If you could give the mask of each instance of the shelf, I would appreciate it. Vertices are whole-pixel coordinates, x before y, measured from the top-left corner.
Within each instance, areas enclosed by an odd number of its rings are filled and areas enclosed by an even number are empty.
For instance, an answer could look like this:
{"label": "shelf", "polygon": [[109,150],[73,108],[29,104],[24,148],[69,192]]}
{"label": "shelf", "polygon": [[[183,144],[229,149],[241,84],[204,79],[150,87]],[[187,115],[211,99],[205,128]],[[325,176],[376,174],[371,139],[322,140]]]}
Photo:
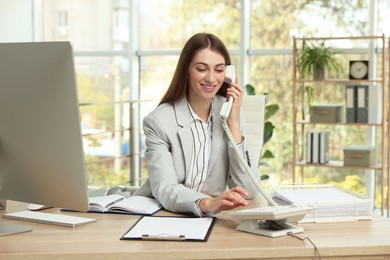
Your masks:
{"label": "shelf", "polygon": [[382,164],[380,163],[374,164],[376,165],[369,166],[363,167],[365,166],[344,166],[344,162],[342,161],[329,161],[329,163],[325,164],[318,164],[310,163],[306,163],[306,161],[300,161],[296,162],[296,165],[310,167],[322,167],[337,168],[341,168],[360,169],[364,170],[366,169],[377,170],[381,170],[382,168]]}
{"label": "shelf", "polygon": [[337,84],[350,84],[369,83],[383,83],[383,80],[378,80],[380,79],[374,80],[358,80],[340,79],[335,79],[317,80],[299,79],[294,80],[298,83],[318,83]]}
{"label": "shelf", "polygon": [[382,123],[356,123],[338,122],[312,122],[305,120],[301,120],[296,122],[298,124],[310,124],[314,125],[318,124],[327,125],[339,125],[356,126],[382,126]]}
{"label": "shelf", "polygon": [[294,39],[299,40],[323,40],[321,41],[328,40],[367,40],[371,39],[373,40],[378,39],[383,39],[384,36],[346,36],[344,37],[297,37]]}
{"label": "shelf", "polygon": [[[293,37],[293,49],[292,53],[293,59],[292,87],[293,125],[292,162],[292,178],[294,183],[299,182],[304,183],[305,175],[305,171],[309,167],[320,167],[335,168],[357,170],[372,170],[378,177],[367,179],[366,186],[371,188],[375,185],[380,185],[380,199],[382,214],[385,207],[385,190],[387,190],[387,208],[390,208],[390,171],[389,167],[390,155],[390,91],[388,78],[390,78],[390,39],[388,40],[383,36],[332,37],[305,37],[301,38]],[[297,46],[297,41],[331,41],[337,46],[338,42],[333,40],[367,40],[367,59],[375,62],[376,64],[370,74],[371,79],[363,79],[359,80],[349,79],[347,75],[340,75],[341,78],[330,78],[322,80],[313,80],[307,75],[305,79],[299,72],[298,63],[299,54],[301,50]],[[343,122],[311,122],[308,114],[309,108],[307,93],[302,92],[302,88],[310,85],[313,89],[334,88],[338,95],[342,89],[342,85],[346,86],[363,85],[378,86],[379,93],[374,93],[378,99],[378,111],[382,114],[380,120],[372,121],[377,123],[348,123],[344,117]],[[343,160],[339,161],[331,161],[326,164],[318,164],[306,163],[305,158],[307,149],[305,139],[307,131],[314,129],[318,126],[320,128],[324,126],[330,128],[329,133],[340,131],[340,129],[335,127],[337,125],[344,127],[348,126],[359,127],[356,132],[361,132],[367,135],[367,144],[373,143],[378,149],[378,156],[382,160],[378,163],[369,167],[345,166]],[[375,45],[382,46],[383,50],[381,53],[374,50]],[[371,128],[382,132],[377,135],[372,131],[366,131]],[[321,95],[312,97],[318,102],[322,99]],[[346,107],[347,100],[345,98],[344,107]],[[378,178],[378,182],[374,183],[376,178]],[[388,41],[388,47],[385,42]],[[340,98],[341,94],[336,97]]]}

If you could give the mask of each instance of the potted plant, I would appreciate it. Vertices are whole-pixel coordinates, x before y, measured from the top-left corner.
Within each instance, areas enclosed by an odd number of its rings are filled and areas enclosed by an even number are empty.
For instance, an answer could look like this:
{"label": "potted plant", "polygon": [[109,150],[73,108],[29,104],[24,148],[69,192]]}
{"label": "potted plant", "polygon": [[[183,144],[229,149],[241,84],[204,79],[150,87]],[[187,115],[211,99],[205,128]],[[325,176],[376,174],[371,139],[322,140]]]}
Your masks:
{"label": "potted plant", "polygon": [[317,44],[312,43],[314,42],[308,42],[308,43],[304,41],[300,53],[298,53],[298,59],[297,63],[298,69],[300,73],[303,78],[307,77],[312,74],[314,80],[324,80],[325,78],[326,71],[332,69],[337,73],[343,69],[339,61],[335,56],[336,52],[332,47],[326,47],[324,42]]}

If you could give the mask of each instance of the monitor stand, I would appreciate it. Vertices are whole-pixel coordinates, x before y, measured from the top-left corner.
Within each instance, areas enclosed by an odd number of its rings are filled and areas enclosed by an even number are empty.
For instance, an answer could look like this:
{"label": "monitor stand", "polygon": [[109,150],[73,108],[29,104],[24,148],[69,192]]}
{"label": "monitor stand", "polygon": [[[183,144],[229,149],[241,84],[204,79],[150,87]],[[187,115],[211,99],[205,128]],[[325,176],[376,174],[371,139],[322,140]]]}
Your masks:
{"label": "monitor stand", "polygon": [[[16,225],[8,223],[2,222],[0,220],[0,237],[2,236],[15,234],[32,231],[32,228],[24,226]],[[6,200],[2,199],[0,199],[0,210],[5,210],[6,208]]]}
{"label": "monitor stand", "polygon": [[285,224],[286,220],[275,221],[271,220],[265,220],[267,221],[259,220],[254,220],[250,219],[244,221],[237,226],[237,230],[256,234],[266,236],[273,237],[277,237],[281,236],[288,235],[288,233],[300,233],[305,230],[301,227],[286,223]]}
{"label": "monitor stand", "polygon": [[8,223],[2,222],[0,220],[0,237],[3,236],[15,234],[32,231],[32,228],[24,226],[16,225]]}

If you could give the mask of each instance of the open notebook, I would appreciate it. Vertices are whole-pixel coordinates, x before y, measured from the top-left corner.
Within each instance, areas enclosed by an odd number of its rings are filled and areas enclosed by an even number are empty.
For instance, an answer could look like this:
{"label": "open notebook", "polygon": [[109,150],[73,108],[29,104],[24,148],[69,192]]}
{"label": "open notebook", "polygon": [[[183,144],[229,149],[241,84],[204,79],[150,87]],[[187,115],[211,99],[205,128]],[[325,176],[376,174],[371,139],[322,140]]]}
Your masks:
{"label": "open notebook", "polygon": [[89,200],[89,206],[90,204],[89,212],[97,212],[131,214],[147,215],[151,215],[163,208],[155,199],[147,197],[141,196],[133,196],[126,198],[121,195],[114,194],[114,195],[101,196],[97,197],[91,197]]}
{"label": "open notebook", "polygon": [[[88,212],[103,213],[118,213],[122,214],[143,215],[152,215],[158,211],[162,209],[162,205],[152,198],[141,196],[133,196],[126,198],[124,196],[117,194],[111,194],[113,195],[98,196],[89,198],[89,208]],[[68,209],[62,209],[60,210],[68,211]]]}

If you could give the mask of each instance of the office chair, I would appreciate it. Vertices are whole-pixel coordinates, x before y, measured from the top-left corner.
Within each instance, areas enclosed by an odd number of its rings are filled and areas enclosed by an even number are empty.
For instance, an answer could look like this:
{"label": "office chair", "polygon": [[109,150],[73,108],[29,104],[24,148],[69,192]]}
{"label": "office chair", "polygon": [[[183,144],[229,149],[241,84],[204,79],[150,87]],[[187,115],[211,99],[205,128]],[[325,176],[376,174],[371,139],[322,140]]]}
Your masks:
{"label": "office chair", "polygon": [[264,140],[265,109],[268,97],[265,95],[245,95],[243,99],[242,108],[242,112],[245,119],[245,123],[247,132],[246,138],[246,142],[248,146],[248,149],[254,162],[252,162],[258,164],[260,159]]}

